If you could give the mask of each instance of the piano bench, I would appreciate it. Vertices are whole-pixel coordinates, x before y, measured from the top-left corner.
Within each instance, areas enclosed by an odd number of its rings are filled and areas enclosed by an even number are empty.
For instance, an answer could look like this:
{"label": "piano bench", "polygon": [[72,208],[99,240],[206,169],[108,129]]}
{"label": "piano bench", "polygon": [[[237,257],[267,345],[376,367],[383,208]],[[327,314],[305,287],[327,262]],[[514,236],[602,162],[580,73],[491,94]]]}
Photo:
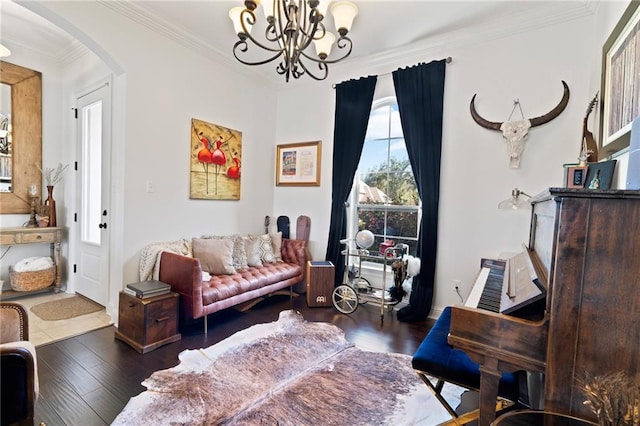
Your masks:
{"label": "piano bench", "polygon": [[[471,360],[464,351],[454,348],[448,344],[447,338],[450,330],[451,318],[451,307],[446,307],[417,350],[412,359],[412,366],[420,377],[430,389],[445,408],[454,418],[459,416],[440,394],[445,381],[453,384],[477,391],[480,387],[480,376],[479,365]],[[519,396],[519,381],[517,373],[504,373],[499,384],[498,396],[509,400],[517,403]],[[438,384],[433,384],[428,376],[436,378]]]}

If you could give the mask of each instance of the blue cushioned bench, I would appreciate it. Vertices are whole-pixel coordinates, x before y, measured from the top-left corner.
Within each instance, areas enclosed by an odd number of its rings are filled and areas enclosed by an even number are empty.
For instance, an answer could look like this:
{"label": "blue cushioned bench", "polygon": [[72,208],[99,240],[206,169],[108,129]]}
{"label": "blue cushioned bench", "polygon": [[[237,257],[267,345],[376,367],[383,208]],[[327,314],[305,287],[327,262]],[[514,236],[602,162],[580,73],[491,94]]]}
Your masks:
{"label": "blue cushioned bench", "polygon": [[[459,416],[446,400],[442,397],[441,392],[445,382],[452,383],[469,389],[480,390],[480,376],[479,365],[470,359],[464,351],[454,348],[448,344],[447,338],[449,333],[451,321],[451,307],[446,307],[413,356],[412,365],[421,378],[451,415],[455,418]],[[519,392],[519,386],[518,373],[504,373],[499,384],[498,396],[514,402],[518,402]],[[438,381],[434,385],[433,377]]]}

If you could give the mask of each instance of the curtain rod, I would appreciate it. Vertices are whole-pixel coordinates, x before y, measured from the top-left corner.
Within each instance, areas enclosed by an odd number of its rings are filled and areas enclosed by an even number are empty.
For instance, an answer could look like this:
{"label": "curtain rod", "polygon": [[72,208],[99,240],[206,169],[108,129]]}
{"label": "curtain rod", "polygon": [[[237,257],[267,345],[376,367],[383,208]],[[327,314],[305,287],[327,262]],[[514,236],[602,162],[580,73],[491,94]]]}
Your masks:
{"label": "curtain rod", "polygon": [[[377,77],[381,77],[390,75],[394,72],[388,72],[386,73],[378,74]],[[452,57],[449,56],[449,57],[444,58],[445,62],[447,63],[451,63],[452,61]],[[336,88],[337,84],[333,84],[332,87],[334,89]]]}

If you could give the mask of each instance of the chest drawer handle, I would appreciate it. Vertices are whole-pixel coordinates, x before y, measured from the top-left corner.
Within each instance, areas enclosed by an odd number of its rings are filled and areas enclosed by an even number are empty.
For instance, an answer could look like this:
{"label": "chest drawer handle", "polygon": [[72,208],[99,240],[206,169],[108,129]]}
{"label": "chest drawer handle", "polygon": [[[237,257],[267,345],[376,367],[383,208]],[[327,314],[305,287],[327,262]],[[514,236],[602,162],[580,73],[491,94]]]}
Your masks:
{"label": "chest drawer handle", "polygon": [[128,306],[131,308],[135,306],[136,304],[133,302],[128,302]]}
{"label": "chest drawer handle", "polygon": [[36,237],[38,240],[42,239],[42,236],[41,235],[37,235]]}
{"label": "chest drawer handle", "polygon": [[168,320],[170,318],[167,316],[163,317],[162,317],[155,320],[158,323],[163,322]]}

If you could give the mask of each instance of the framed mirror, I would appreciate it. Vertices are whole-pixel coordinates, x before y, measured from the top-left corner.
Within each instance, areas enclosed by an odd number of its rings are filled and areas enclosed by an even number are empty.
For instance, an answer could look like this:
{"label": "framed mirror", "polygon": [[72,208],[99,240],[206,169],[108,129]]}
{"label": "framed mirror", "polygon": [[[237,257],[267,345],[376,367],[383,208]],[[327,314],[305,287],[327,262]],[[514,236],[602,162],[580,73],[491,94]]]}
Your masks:
{"label": "framed mirror", "polygon": [[2,87],[2,94],[10,93],[10,109],[2,101],[2,109],[7,108],[11,111],[0,111],[3,117],[7,117],[7,129],[0,155],[0,179],[3,183],[0,187],[0,214],[9,214],[30,213],[29,185],[36,185],[41,196],[42,177],[40,169],[42,168],[42,76],[40,72],[9,63],[4,61],[0,61],[0,83],[9,87]]}

